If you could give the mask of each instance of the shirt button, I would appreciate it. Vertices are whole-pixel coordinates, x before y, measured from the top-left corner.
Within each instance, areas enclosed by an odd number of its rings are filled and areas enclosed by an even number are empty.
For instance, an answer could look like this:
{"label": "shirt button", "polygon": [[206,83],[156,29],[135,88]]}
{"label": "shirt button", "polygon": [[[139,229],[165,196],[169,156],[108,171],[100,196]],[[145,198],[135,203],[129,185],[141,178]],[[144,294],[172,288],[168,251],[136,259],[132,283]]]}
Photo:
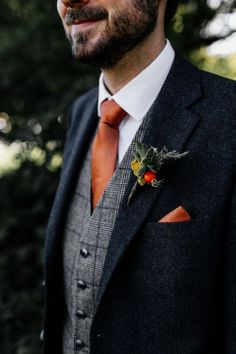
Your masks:
{"label": "shirt button", "polygon": [[80,349],[84,348],[84,342],[80,339],[78,339],[75,341],[76,349]]}
{"label": "shirt button", "polygon": [[86,285],[84,281],[80,280],[78,280],[77,283],[78,287],[83,290],[86,288]]}
{"label": "shirt button", "polygon": [[76,316],[79,318],[83,319],[87,317],[86,313],[82,310],[78,310],[76,313]]}
{"label": "shirt button", "polygon": [[87,258],[89,256],[89,252],[86,248],[82,248],[84,249],[81,249],[80,253],[82,257]]}

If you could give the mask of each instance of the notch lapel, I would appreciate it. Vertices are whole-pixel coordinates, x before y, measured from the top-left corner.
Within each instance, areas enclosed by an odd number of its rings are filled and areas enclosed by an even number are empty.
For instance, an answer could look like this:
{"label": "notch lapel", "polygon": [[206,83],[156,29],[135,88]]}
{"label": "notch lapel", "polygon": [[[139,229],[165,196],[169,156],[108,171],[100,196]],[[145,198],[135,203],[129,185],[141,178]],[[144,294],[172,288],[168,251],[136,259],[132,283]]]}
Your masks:
{"label": "notch lapel", "polygon": [[[166,81],[158,97],[147,114],[146,118],[148,122],[143,141],[147,144],[151,145],[160,149],[165,145],[170,150],[176,150],[179,152],[183,152],[190,137],[200,120],[200,117],[196,115],[191,111],[190,107],[195,102],[200,99],[201,94],[200,79],[200,71],[187,62],[180,56],[176,54],[174,63]],[[97,301],[95,316],[98,311],[99,306],[113,272],[129,244],[141,228],[152,208],[157,201],[160,194],[168,181],[168,175],[165,175],[165,184],[160,188],[140,188],[136,196],[129,206],[127,206],[127,200],[136,179],[132,173],[117,216],[107,254],[100,285]]]}

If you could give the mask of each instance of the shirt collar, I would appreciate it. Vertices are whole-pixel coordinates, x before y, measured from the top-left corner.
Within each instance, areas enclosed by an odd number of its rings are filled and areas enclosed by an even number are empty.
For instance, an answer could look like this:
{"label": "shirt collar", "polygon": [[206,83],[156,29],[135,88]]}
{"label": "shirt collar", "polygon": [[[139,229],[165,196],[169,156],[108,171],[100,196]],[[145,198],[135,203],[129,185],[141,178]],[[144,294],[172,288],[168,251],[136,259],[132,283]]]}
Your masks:
{"label": "shirt collar", "polygon": [[170,42],[166,39],[166,45],[162,51],[145,69],[115,94],[111,95],[104,84],[103,77],[103,73],[101,73],[99,81],[98,113],[98,116],[101,116],[100,104],[107,99],[112,99],[133,118],[139,122],[147,112],[158,95],[167,77],[174,60],[175,54]]}

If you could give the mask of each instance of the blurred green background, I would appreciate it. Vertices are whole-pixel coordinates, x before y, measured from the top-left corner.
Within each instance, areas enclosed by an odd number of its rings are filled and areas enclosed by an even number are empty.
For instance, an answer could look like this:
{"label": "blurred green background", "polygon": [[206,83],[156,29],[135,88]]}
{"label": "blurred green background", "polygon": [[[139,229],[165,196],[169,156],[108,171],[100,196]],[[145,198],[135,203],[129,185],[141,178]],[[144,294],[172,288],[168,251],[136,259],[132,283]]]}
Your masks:
{"label": "blurred green background", "polygon": [[[56,1],[39,1],[1,0],[0,5],[0,354],[36,354],[42,352],[39,336],[43,321],[43,307],[41,283],[43,278],[42,271],[43,248],[46,224],[57,184],[62,160],[62,154],[66,123],[64,114],[72,101],[80,94],[96,84],[99,72],[91,67],[81,66],[73,58],[56,11]],[[181,4],[174,24],[168,35],[174,45],[182,54],[199,67],[236,80],[236,23],[235,0],[188,0]]]}

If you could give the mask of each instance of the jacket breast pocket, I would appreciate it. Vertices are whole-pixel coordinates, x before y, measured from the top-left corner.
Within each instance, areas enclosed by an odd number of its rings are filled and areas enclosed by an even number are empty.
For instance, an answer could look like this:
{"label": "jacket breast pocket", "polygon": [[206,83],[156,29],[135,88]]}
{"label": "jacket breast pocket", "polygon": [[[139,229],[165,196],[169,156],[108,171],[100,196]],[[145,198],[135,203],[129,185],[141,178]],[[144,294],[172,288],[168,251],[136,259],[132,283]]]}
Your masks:
{"label": "jacket breast pocket", "polygon": [[149,222],[145,223],[141,231],[141,240],[143,247],[143,251],[150,255],[151,262],[157,262],[159,269],[162,267],[176,271],[182,271],[187,268],[192,269],[202,267],[202,270],[209,264],[211,255],[212,242],[212,238],[214,234],[214,215],[207,215],[199,218],[181,222],[160,223],[156,222]]}
{"label": "jacket breast pocket", "polygon": [[198,218],[185,221],[175,222],[157,222],[159,221],[146,222],[143,227],[143,232],[146,233],[151,237],[166,238],[178,238],[181,243],[181,239],[186,237],[191,239],[204,238],[204,234],[209,233],[212,231],[214,220],[214,215],[206,215]]}

